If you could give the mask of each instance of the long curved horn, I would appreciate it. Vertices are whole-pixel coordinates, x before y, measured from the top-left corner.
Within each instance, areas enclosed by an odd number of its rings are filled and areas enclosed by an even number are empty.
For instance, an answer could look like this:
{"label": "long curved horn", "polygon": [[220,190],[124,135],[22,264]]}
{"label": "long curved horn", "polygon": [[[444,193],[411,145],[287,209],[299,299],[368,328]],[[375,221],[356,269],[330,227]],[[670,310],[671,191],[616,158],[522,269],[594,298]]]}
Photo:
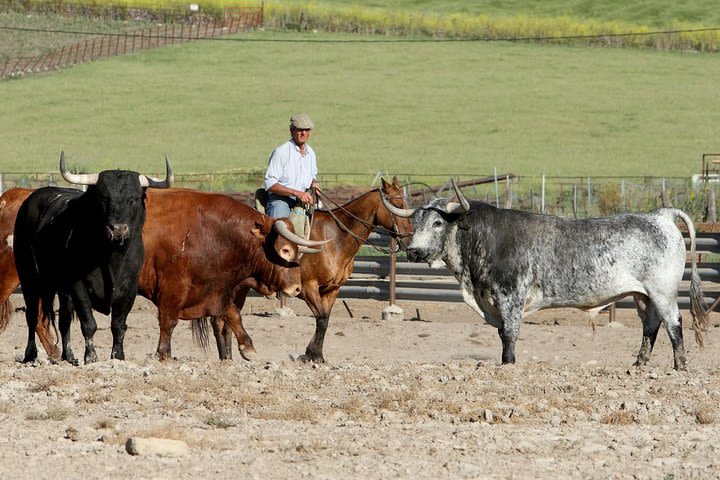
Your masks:
{"label": "long curved horn", "polygon": [[298,248],[299,253],[303,253],[312,254],[319,253],[322,251],[319,249],[317,249],[300,245]]}
{"label": "long curved horn", "polygon": [[277,220],[274,224],[275,231],[288,240],[300,246],[309,247],[318,247],[327,243],[332,239],[320,240],[311,240],[305,239],[294,233],[290,231],[285,223],[281,220]]}
{"label": "long curved horn", "polygon": [[93,185],[97,183],[99,175],[97,174],[74,174],[69,172],[65,166],[64,151],[61,151],[60,160],[60,171],[63,178],[68,182],[72,184],[85,185]]}
{"label": "long curved horn", "polygon": [[452,185],[455,191],[457,198],[461,205],[464,212],[466,212],[470,210],[470,206],[468,201],[457,185],[454,179],[455,178],[451,178]]}
{"label": "long curved horn", "polygon": [[174,181],[174,177],[167,155],[165,155],[166,169],[166,178],[163,180],[158,179],[141,174],[139,176],[140,183],[142,187],[157,188],[168,188],[172,185]]}
{"label": "long curved horn", "polygon": [[400,217],[407,218],[413,215],[416,209],[407,209],[396,207],[389,202],[381,191],[381,198],[384,205],[393,215]]}

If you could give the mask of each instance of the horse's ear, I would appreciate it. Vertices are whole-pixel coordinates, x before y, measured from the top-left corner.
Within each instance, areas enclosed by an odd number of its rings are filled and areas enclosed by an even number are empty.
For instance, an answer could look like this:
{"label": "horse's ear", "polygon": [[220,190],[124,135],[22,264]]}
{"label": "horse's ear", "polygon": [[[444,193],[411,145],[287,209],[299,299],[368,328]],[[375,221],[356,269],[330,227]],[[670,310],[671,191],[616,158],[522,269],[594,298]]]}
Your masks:
{"label": "horse's ear", "polygon": [[392,182],[394,186],[398,187],[398,188],[400,187],[399,182],[397,178],[397,176],[393,176]]}
{"label": "horse's ear", "polygon": [[389,186],[389,185],[385,180],[384,178],[381,178],[381,182],[382,188],[383,191],[387,191]]}

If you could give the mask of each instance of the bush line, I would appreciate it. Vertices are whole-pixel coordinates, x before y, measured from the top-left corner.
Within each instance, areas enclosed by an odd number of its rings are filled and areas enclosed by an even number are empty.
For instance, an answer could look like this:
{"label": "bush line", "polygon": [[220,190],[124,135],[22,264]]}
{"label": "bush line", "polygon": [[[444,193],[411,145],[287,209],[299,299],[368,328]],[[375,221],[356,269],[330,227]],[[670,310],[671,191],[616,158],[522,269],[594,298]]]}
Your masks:
{"label": "bush line", "polygon": [[[348,7],[337,7],[306,2],[292,3],[264,3],[264,17],[266,27],[277,29],[384,35],[394,37],[455,40],[522,40],[546,43],[598,46],[653,48],[663,50],[683,50],[705,52],[720,52],[720,31],[678,32],[686,30],[698,30],[704,26],[685,24],[676,24],[668,27],[664,33],[651,33],[656,30],[646,26],[622,22],[580,21],[569,17],[544,18],[523,15],[502,17],[462,14],[438,15],[377,9],[360,6]],[[188,21],[193,17],[220,20],[228,6],[250,6],[246,3],[223,0],[204,0],[196,2],[200,8],[196,14],[187,8],[191,0],[91,0],[66,2],[62,0],[0,0],[0,11],[47,14],[97,16],[125,20],[142,19],[161,22]],[[564,37],[553,40],[547,40],[551,37]]]}

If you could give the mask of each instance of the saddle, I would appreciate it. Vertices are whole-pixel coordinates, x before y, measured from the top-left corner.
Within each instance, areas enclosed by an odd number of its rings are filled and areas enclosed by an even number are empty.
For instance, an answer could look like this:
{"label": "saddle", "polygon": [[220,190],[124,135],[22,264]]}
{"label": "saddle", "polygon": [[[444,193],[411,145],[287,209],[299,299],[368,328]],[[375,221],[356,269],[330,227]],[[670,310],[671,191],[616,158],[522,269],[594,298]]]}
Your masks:
{"label": "saddle", "polygon": [[[293,226],[295,233],[304,238],[309,238],[310,232],[310,220],[312,215],[313,209],[312,205],[308,205],[301,201],[298,201],[291,211],[288,217]],[[266,208],[269,198],[268,192],[263,188],[258,188],[255,192],[255,209],[261,213],[266,214]]]}

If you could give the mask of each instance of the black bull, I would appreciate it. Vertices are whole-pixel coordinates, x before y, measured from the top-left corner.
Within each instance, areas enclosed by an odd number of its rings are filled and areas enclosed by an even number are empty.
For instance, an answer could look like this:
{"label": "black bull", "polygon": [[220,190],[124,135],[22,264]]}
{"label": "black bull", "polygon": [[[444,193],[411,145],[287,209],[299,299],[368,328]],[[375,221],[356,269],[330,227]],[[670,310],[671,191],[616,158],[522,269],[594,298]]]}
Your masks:
{"label": "black bull", "polygon": [[62,340],[62,359],[77,363],[69,343],[69,330],[73,308],[78,316],[85,341],[85,363],[98,361],[92,339],[97,328],[92,309],[111,316],[111,328],[113,339],[111,358],[124,359],[123,342],[127,317],[137,293],[137,277],[145,256],[141,234],[145,218],[145,187],[167,188],[173,179],[170,167],[166,160],[167,176],[164,181],[155,180],[135,172],[116,170],[104,171],[96,175],[72,175],[65,169],[64,157],[61,153],[60,168],[64,178],[71,183],[88,185],[87,191],[54,187],[39,188],[19,208],[14,231],[14,254],[25,303],[29,338],[23,361],[28,362],[37,359],[35,333],[41,300],[44,318],[54,318],[53,303],[56,293],[59,300],[59,328]]}

